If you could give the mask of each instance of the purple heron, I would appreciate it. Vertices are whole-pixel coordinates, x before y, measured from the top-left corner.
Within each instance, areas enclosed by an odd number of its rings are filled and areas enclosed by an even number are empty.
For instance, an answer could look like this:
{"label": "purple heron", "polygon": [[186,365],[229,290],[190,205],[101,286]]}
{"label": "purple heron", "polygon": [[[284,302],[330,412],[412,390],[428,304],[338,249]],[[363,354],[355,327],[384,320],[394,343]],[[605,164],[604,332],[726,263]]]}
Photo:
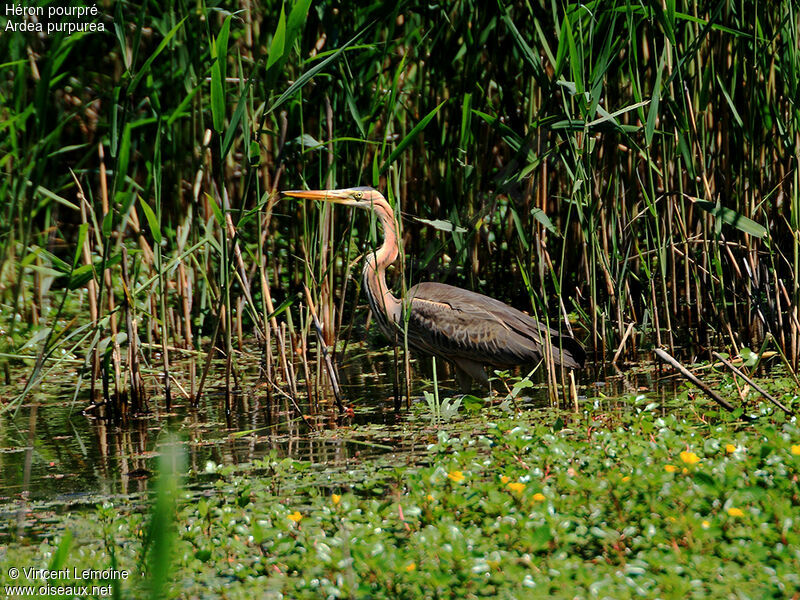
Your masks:
{"label": "purple heron", "polygon": [[404,310],[407,310],[407,340],[412,349],[441,358],[454,364],[458,383],[462,390],[469,391],[471,378],[486,388],[488,381],[485,365],[503,369],[519,365],[536,363],[542,359],[547,336],[550,338],[554,362],[568,368],[582,368],[585,360],[585,350],[575,339],[548,328],[528,315],[493,298],[457,287],[434,282],[419,283],[408,290],[405,302],[395,297],[387,287],[385,271],[398,257],[397,230],[393,210],[381,193],[369,186],[335,190],[283,191],[286,196],[324,201],[373,211],[382,225],[384,236],[383,244],[378,250],[367,254],[363,271],[364,285],[371,310],[380,329],[389,340],[402,339],[404,327]]}

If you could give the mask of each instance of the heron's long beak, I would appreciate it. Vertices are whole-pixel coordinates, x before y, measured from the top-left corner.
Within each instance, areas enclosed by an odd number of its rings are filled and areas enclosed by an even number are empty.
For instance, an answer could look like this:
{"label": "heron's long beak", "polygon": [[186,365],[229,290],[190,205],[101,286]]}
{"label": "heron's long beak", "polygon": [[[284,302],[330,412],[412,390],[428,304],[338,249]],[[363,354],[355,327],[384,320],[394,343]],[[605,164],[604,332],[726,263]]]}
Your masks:
{"label": "heron's long beak", "polygon": [[339,189],[337,190],[291,190],[282,192],[283,195],[303,199],[309,199],[344,204],[356,204],[350,195],[352,190],[346,189]]}

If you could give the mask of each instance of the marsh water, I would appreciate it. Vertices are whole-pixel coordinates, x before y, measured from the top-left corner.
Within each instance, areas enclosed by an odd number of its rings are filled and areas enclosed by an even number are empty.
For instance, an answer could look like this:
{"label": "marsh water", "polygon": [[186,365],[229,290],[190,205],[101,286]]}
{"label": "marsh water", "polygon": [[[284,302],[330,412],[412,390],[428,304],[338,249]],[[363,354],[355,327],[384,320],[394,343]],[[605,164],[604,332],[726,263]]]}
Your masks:
{"label": "marsh water", "polygon": [[[411,460],[437,438],[423,393],[431,388],[428,363],[414,365],[415,380],[410,409],[394,410],[393,353],[351,350],[339,370],[345,402],[354,409],[351,417],[341,420],[333,419],[332,398],[325,399],[316,407],[300,404],[306,419],[299,418],[283,396],[267,396],[264,383],[259,381],[256,360],[244,370],[239,392],[232,395],[231,413],[226,413],[222,383],[209,384],[198,407],[178,397],[168,413],[160,405],[163,398],[151,397],[149,413],[116,424],[82,410],[88,405],[88,395],[75,395],[75,381],[72,377],[51,378],[16,411],[0,415],[0,540],[19,535],[37,537],[45,533],[50,522],[60,513],[94,506],[105,501],[145,494],[157,470],[158,445],[172,439],[184,446],[188,461],[187,485],[201,487],[218,468],[229,466],[240,467],[267,456],[288,457],[331,468],[351,465],[388,454]],[[624,407],[620,395],[643,394],[665,407],[674,396],[674,380],[660,382],[651,368],[606,369],[588,368],[579,373],[578,388],[584,404],[600,411]],[[525,389],[517,406],[533,410],[550,405],[544,384]],[[440,396],[456,395],[452,378],[440,367]],[[455,418],[463,418],[464,407]]]}

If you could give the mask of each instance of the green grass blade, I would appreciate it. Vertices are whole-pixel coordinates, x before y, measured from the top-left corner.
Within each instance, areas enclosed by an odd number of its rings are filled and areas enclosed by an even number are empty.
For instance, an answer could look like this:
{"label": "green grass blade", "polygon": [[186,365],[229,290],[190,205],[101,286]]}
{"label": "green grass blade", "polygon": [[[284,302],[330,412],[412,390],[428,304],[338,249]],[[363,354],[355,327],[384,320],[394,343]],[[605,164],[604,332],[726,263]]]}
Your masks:
{"label": "green grass blade", "polygon": [[368,28],[364,28],[327,58],[321,62],[305,72],[285,91],[278,98],[267,110],[267,114],[271,113],[291,97],[299,90],[308,83],[308,81],[332,62],[338,58],[342,53],[366,32]]}
{"label": "green grass blade", "polygon": [[140,205],[144,213],[152,234],[154,242],[159,245],[162,243],[162,236],[159,221],[154,211],[144,199],[140,197]]}
{"label": "green grass blade", "polygon": [[696,206],[711,214],[716,218],[729,225],[733,226],[742,231],[757,238],[763,238],[767,232],[766,228],[745,216],[731,209],[710,201],[695,199],[694,202]]}
{"label": "green grass blade", "polygon": [[411,144],[417,136],[428,124],[432,120],[447,101],[448,100],[444,100],[436,107],[425,116],[397,146],[391,153],[388,158],[383,164],[379,170],[382,175],[388,168],[401,154],[409,144]]}
{"label": "green grass blade", "polygon": [[230,27],[231,18],[229,15],[225,21],[217,38],[211,42],[211,55],[214,60],[211,71],[211,103],[213,127],[218,133],[222,132],[224,126],[225,110],[225,77],[228,39]]}
{"label": "green grass blade", "polygon": [[156,49],[147,59],[141,68],[133,78],[127,89],[129,95],[133,93],[141,81],[149,72],[152,64],[166,47],[184,23],[188,17],[184,17],[171,29],[161,42]]}
{"label": "green grass blade", "polygon": [[266,71],[267,87],[271,88],[277,73],[277,69],[272,68],[279,65],[283,61],[285,53],[288,49],[286,46],[286,22],[285,7],[282,6],[277,26],[271,42],[266,65]]}

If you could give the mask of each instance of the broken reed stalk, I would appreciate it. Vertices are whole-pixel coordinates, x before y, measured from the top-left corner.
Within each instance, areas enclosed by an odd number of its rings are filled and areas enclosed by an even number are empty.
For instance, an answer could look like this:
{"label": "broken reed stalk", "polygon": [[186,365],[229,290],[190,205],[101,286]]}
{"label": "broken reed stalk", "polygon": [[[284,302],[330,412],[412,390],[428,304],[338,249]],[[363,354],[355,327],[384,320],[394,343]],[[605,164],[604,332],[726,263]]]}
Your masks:
{"label": "broken reed stalk", "polygon": [[294,397],[286,392],[274,383],[271,383],[272,387],[286,400],[291,403],[297,415],[302,422],[314,432],[317,428],[313,421],[305,416],[296,402]]}
{"label": "broken reed stalk", "polygon": [[720,396],[668,353],[661,349],[656,349],[655,353],[657,357],[677,370],[687,379],[695,385],[719,405],[732,413],[736,408]]}
{"label": "broken reed stalk", "polygon": [[328,374],[334,394],[337,407],[340,412],[345,412],[341,397],[341,394],[335,369],[331,359],[330,353],[324,339],[322,327],[318,319],[312,298],[308,287],[304,285],[304,290],[314,325],[318,343],[321,350],[326,370]]}
{"label": "broken reed stalk", "polygon": [[739,369],[726,359],[719,353],[715,351],[713,355],[734,373],[743,379],[760,394],[789,416],[795,415],[792,411],[771,395],[753,380],[745,374]]}
{"label": "broken reed stalk", "polygon": [[628,338],[632,332],[634,327],[634,322],[631,322],[627,327],[619,345],[612,359],[612,364],[616,364],[618,359],[624,348],[626,342]]}

